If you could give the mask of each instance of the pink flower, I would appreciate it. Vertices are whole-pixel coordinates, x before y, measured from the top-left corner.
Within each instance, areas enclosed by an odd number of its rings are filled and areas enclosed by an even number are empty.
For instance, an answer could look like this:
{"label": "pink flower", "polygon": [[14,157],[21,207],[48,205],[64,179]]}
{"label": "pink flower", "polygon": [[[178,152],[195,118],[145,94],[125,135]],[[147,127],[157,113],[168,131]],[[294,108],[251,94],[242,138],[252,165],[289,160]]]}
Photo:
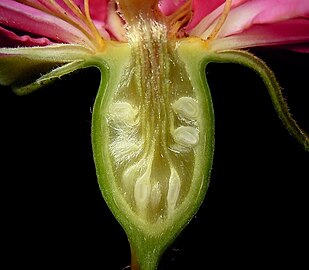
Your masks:
{"label": "pink flower", "polygon": [[[214,48],[218,50],[223,49],[234,49],[258,46],[289,45],[302,44],[302,48],[308,51],[309,21],[309,2],[302,0],[276,0],[272,1],[266,0],[256,0],[252,1],[240,0],[235,0],[233,3],[229,14],[226,21],[222,27],[214,44]],[[217,19],[215,14],[220,12],[221,7],[220,6],[202,19],[203,13],[199,14],[199,17],[193,18],[192,23],[199,22],[195,25],[193,24],[188,26],[191,31],[190,33],[205,38],[209,33],[209,29],[215,21],[212,20]],[[219,3],[223,1],[211,1]]]}
{"label": "pink flower", "polygon": [[[1,47],[10,46],[43,46],[55,43],[66,43],[79,44],[91,47],[100,39],[110,39],[114,37],[118,39],[119,32],[116,32],[117,28],[113,25],[120,21],[119,17],[114,12],[114,6],[108,1],[92,0],[89,7],[89,1],[84,1],[80,0],[76,1],[49,0],[45,1],[35,0],[16,1],[12,0],[4,0],[0,2],[0,41]],[[14,31],[19,33],[18,35]]]}
{"label": "pink flower", "polygon": [[[259,46],[288,45],[303,51],[308,51],[309,31],[309,2],[305,0],[236,0],[232,1],[216,0],[161,0],[157,6],[169,23],[170,31],[183,36],[195,36],[205,39],[209,38],[213,39],[212,46],[213,50],[235,49]],[[105,40],[113,40],[126,41],[124,16],[118,16],[122,9],[113,1],[101,0],[65,0],[25,0],[21,1],[4,0],[0,1],[0,47],[31,46],[44,46],[54,43],[63,43],[80,44],[93,48],[101,37]],[[128,4],[129,8],[141,1],[130,1],[135,4]],[[153,5],[157,5],[157,1],[150,1]],[[129,1],[118,1],[122,4]]]}
{"label": "pink flower", "polygon": [[[290,48],[296,48],[302,51],[308,51],[309,29],[309,2],[305,0],[236,0],[232,1],[216,0],[195,0],[191,1],[179,0],[161,0],[158,6],[160,10],[169,21],[170,31],[174,31],[175,26],[177,34],[182,33],[187,36],[196,36],[205,39],[209,38],[214,30],[218,32],[213,40],[212,45],[214,50],[247,48],[257,46],[290,45]],[[0,4],[0,47],[31,46],[44,46],[54,43],[69,43],[85,45],[92,48],[101,36],[105,40],[126,40],[124,25],[125,16],[118,16],[117,12],[121,11],[114,1],[102,0],[92,0],[88,1],[78,0],[63,1],[59,0],[54,1],[26,0],[22,1],[2,0]],[[156,4],[156,0],[151,3]]]}
{"label": "pink flower", "polygon": [[95,66],[101,71],[101,81],[92,113],[92,143],[98,180],[104,199],[127,234],[132,252],[132,270],[155,270],[163,252],[196,213],[206,193],[211,173],[214,147],[214,116],[211,95],[205,76],[205,68],[209,62],[231,62],[244,65],[256,71],[263,80],[280,118],[290,132],[309,150],[309,136],[299,127],[290,114],[279,85],[274,75],[264,62],[241,48],[265,46],[280,46],[302,52],[309,52],[309,0],[303,0],[102,0],[0,0],[0,84],[11,86],[17,94],[27,94],[60,77],[79,69]]}

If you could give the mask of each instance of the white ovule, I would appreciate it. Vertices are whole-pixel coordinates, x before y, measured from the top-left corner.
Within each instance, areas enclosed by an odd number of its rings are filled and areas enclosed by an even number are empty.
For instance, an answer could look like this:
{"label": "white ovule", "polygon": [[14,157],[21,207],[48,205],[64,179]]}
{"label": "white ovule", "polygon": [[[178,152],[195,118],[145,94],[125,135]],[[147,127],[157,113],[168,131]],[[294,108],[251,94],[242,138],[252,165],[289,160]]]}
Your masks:
{"label": "white ovule", "polygon": [[198,118],[199,114],[199,109],[197,101],[190,97],[182,97],[180,98],[172,104],[172,107],[174,111],[182,117],[186,118],[190,120],[195,120]]}
{"label": "white ovule", "polygon": [[180,126],[175,130],[173,135],[175,142],[183,146],[188,147],[192,147],[198,144],[199,140],[199,133],[197,129],[193,127],[189,126]]}

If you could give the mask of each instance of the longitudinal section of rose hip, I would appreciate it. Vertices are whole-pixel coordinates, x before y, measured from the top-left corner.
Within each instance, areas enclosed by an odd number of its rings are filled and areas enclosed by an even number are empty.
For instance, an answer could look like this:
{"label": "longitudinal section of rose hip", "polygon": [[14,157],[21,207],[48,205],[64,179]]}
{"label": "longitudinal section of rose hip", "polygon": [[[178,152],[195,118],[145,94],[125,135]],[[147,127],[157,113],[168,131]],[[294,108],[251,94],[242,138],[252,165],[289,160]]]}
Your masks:
{"label": "longitudinal section of rose hip", "polygon": [[131,26],[129,39],[132,50],[132,55],[130,64],[123,75],[122,81],[108,105],[108,112],[106,119],[109,130],[109,149],[115,178],[120,191],[128,205],[137,216],[148,223],[161,222],[171,217],[186,197],[193,183],[194,168],[196,160],[196,148],[199,144],[200,136],[199,120],[201,111],[197,97],[183,63],[176,58],[175,51],[176,43],[167,40],[167,31],[165,25],[152,20],[140,18],[137,23]]}

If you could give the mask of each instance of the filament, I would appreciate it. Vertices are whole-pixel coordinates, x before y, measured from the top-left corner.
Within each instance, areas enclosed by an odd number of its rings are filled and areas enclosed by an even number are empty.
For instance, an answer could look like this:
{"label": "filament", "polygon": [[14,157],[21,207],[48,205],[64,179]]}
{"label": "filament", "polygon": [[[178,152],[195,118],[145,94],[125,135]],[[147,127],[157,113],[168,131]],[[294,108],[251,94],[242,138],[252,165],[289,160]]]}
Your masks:
{"label": "filament", "polygon": [[71,0],[63,0],[63,1],[72,12],[83,22],[88,26],[93,36],[94,37],[99,48],[101,48],[103,44],[103,40],[100,34],[94,24],[91,18],[90,13],[89,4],[89,0],[84,0],[84,4],[85,14],[81,11],[81,9],[77,6],[75,2]]}
{"label": "filament", "polygon": [[[77,28],[83,33],[91,40],[92,40],[92,36],[81,24],[80,19],[84,24],[85,22],[82,12],[81,12],[77,15],[76,13],[78,12],[72,10],[72,7],[68,5],[69,4],[65,2],[65,3],[72,12],[76,15],[79,20],[78,22],[75,17],[74,17],[69,13],[67,13],[65,9],[60,6],[55,0],[47,0],[48,3],[54,8],[58,15],[58,17],[71,24]],[[77,9],[79,9],[78,6]]]}
{"label": "filament", "polygon": [[84,6],[86,18],[86,21],[90,29],[94,35],[98,43],[99,47],[102,47],[104,42],[98,30],[94,24],[90,14],[89,4],[89,0],[84,0]]}
{"label": "filament", "polygon": [[231,8],[232,2],[232,0],[226,0],[224,8],[222,13],[217,23],[214,28],[210,34],[207,38],[207,41],[211,41],[216,38],[218,34],[226,20],[228,16],[229,12]]}
{"label": "filament", "polygon": [[167,17],[169,18],[167,20],[169,27],[170,25],[169,34],[171,37],[175,37],[180,34],[179,31],[179,30],[191,20],[192,14],[192,10],[191,6],[192,4],[192,0],[185,2],[175,13],[174,13]]}
{"label": "filament", "polygon": [[103,46],[104,42],[102,37],[99,32],[92,20],[90,14],[89,4],[89,0],[84,0],[84,13],[81,9],[73,0],[62,0],[70,12],[69,12],[64,8],[55,0],[38,1],[42,6],[36,4],[32,2],[25,0],[19,0],[19,2],[24,3],[28,5],[36,8],[43,11],[51,14],[67,22],[75,27],[88,37],[89,40],[95,43],[94,45],[99,49]]}
{"label": "filament", "polygon": [[79,18],[83,19],[84,15],[81,11],[79,7],[76,4],[76,3],[71,0],[63,0],[63,1],[75,15]]}

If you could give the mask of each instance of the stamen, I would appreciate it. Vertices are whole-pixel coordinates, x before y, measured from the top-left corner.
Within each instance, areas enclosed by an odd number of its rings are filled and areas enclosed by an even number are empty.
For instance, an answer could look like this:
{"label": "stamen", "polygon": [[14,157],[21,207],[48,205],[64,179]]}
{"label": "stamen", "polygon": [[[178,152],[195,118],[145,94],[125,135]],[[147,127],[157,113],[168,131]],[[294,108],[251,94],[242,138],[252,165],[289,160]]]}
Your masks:
{"label": "stamen", "polygon": [[[57,15],[57,17],[71,24],[77,28],[91,40],[92,40],[92,36],[91,35],[83,25],[81,25],[81,22],[84,23],[84,19],[80,16],[76,17],[78,18],[73,17],[73,15],[69,13],[63,8],[54,0],[47,0],[45,5],[49,9],[44,11],[46,12],[51,11],[51,8],[53,8],[56,13],[52,15]],[[71,10],[70,6],[69,9]]]}
{"label": "stamen", "polygon": [[99,47],[102,47],[104,43],[104,42],[98,30],[94,24],[90,14],[89,4],[89,0],[84,0],[84,7],[85,11],[86,19],[88,25],[95,37],[99,45]]}
{"label": "stamen", "polygon": [[77,17],[82,19],[84,16],[84,15],[80,9],[76,4],[76,3],[71,0],[63,0],[63,1],[69,8]]}
{"label": "stamen", "polygon": [[191,20],[192,14],[192,10],[191,6],[192,4],[192,0],[189,0],[189,1],[185,3],[174,13],[167,17],[167,22],[170,28],[169,29],[169,36],[172,37],[179,37],[181,36],[180,29],[184,26]]}
{"label": "stamen", "polygon": [[76,3],[72,0],[63,0],[64,3],[72,13],[68,12],[54,0],[46,0],[45,6],[48,8],[47,13],[52,11],[56,13],[52,13],[52,14],[74,26],[87,36],[91,42],[95,41],[96,48],[102,48],[104,43],[103,39],[94,24],[90,16],[89,7],[89,0],[84,0],[85,14],[83,12]]}
{"label": "stamen", "polygon": [[47,3],[48,1],[51,5],[51,6],[55,8],[57,12],[58,11],[61,15],[62,14],[65,12],[63,8],[54,0],[47,0]]}
{"label": "stamen", "polygon": [[84,4],[85,14],[83,14],[83,13],[79,7],[78,7],[74,1],[70,0],[63,0],[70,10],[88,26],[96,41],[99,48],[101,48],[103,45],[103,40],[100,34],[94,24],[91,18],[89,8],[89,0],[84,0]]}
{"label": "stamen", "polygon": [[226,0],[224,8],[220,18],[219,19],[217,23],[214,28],[210,34],[207,38],[207,41],[211,41],[216,38],[223,25],[227,18],[232,4],[232,0]]}

